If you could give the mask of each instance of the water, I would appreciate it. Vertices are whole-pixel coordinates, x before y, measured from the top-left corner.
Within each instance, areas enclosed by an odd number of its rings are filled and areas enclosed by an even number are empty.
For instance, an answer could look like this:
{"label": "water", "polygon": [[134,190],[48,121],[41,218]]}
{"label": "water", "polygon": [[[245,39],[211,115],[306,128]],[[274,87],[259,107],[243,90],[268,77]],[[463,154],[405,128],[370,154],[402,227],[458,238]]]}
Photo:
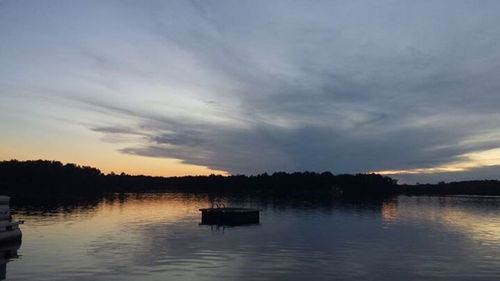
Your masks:
{"label": "water", "polygon": [[199,208],[211,206],[209,197],[166,193],[129,195],[58,206],[20,205],[18,217],[26,221],[22,228],[24,236],[18,258],[12,259],[6,265],[7,280],[332,280],[498,280],[500,276],[500,197],[401,197],[381,202],[361,203],[328,201],[310,202],[283,202],[268,200],[242,200],[224,199],[230,205],[262,208],[260,225],[222,228],[200,225]]}

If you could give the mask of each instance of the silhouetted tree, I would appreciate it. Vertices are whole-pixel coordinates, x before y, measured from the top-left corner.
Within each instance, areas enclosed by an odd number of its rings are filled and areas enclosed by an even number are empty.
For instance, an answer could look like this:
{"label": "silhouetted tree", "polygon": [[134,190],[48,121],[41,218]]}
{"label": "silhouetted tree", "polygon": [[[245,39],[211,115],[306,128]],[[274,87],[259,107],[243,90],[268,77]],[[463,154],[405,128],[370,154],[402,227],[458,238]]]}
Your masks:
{"label": "silhouetted tree", "polygon": [[398,194],[421,195],[472,194],[484,195],[500,195],[500,181],[475,181],[411,185],[398,185],[395,179],[377,174],[335,175],[330,172],[317,173],[308,171],[291,173],[281,172],[276,172],[272,174],[223,176],[219,175],[171,177],[134,176],[123,173],[117,174],[113,172],[107,175],[95,168],[73,164],[63,164],[57,161],[38,160],[32,161],[23,161],[12,160],[0,162],[0,194],[47,194],[86,195],[100,193],[126,192],[171,191],[193,193],[252,195],[264,196],[271,195],[277,198],[336,196],[364,198],[379,198],[388,197]]}

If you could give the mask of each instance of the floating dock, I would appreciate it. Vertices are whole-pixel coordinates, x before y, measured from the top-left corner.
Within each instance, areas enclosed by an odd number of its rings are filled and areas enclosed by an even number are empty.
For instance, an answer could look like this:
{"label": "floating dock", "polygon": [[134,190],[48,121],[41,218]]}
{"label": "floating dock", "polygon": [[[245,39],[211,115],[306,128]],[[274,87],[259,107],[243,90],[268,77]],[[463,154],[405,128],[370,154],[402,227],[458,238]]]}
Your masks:
{"label": "floating dock", "polygon": [[208,208],[198,209],[202,212],[201,223],[203,225],[220,225],[235,226],[240,225],[259,224],[259,219],[260,212],[258,209],[246,208],[225,208]]}

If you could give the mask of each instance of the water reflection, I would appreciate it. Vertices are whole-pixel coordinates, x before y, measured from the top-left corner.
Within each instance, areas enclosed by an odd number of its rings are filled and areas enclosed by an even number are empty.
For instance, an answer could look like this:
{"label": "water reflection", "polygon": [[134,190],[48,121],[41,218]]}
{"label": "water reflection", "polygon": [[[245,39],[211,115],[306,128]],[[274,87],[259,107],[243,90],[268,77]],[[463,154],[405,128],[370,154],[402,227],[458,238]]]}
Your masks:
{"label": "water reflection", "polygon": [[[209,280],[311,280],[317,279],[368,280],[496,280],[500,273],[500,222],[497,215],[500,208],[500,198],[450,197],[402,197],[386,200],[362,201],[328,198],[297,198],[293,199],[244,197],[223,197],[203,195],[163,194],[126,194],[109,196],[89,201],[86,205],[70,203],[40,210],[32,204],[18,204],[19,214],[26,222],[23,229],[25,239],[21,253],[23,258],[9,265],[9,279],[14,280]],[[262,209],[260,224],[246,227],[216,228],[199,224],[200,216],[198,209],[211,206],[214,200],[230,206]]]}
{"label": "water reflection", "polygon": [[487,197],[473,196],[426,197],[405,197],[403,196],[397,199],[401,206],[393,210],[393,219],[409,222],[418,222],[428,224],[440,224],[447,228],[452,229],[467,236],[472,240],[487,245],[496,246],[500,246],[500,218],[497,213],[500,209],[500,197],[491,196]]}
{"label": "water reflection", "polygon": [[21,245],[21,241],[14,243],[6,243],[0,244],[0,280],[5,280],[7,276],[7,263],[14,259],[18,259],[18,254],[17,252]]}

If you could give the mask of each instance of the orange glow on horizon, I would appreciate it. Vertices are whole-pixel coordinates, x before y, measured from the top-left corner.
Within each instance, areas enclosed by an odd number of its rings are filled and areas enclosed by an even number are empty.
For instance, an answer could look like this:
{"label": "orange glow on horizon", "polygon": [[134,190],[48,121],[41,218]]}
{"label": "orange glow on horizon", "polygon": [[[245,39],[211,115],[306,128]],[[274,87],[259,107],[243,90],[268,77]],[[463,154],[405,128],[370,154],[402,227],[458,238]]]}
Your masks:
{"label": "orange glow on horizon", "polygon": [[194,176],[201,175],[209,175],[213,174],[218,175],[229,175],[228,172],[221,170],[216,170],[203,166],[187,164],[183,163],[179,160],[173,159],[155,158],[151,158],[123,155],[124,161],[120,163],[120,157],[116,157],[119,159],[109,159],[109,161],[100,161],[98,160],[93,162],[82,160],[78,161],[68,160],[54,159],[46,157],[4,157],[0,158],[0,161],[16,159],[20,161],[31,160],[40,160],[61,161],[63,164],[72,163],[83,166],[88,166],[96,168],[105,174],[114,173],[119,174],[123,172],[130,175],[162,176],[166,177],[175,176],[186,176],[190,175]]}
{"label": "orange glow on horizon", "polygon": [[59,161],[63,163],[73,163],[79,165],[95,167],[105,173],[113,172],[118,174],[122,172],[132,175],[165,176],[208,175],[212,174],[223,175],[230,175],[227,171],[212,169],[205,166],[183,163],[182,160],[167,158],[159,158],[149,157],[127,154],[119,152],[113,144],[106,143],[97,138],[90,138],[80,141],[71,140],[60,137],[59,139],[49,138],[48,139],[38,138],[34,142],[33,138],[23,137],[15,137],[11,135],[2,140],[0,144],[0,161],[5,160],[17,159],[21,161],[26,160],[52,160]]}
{"label": "orange glow on horizon", "polygon": [[500,148],[493,149],[468,153],[460,156],[458,161],[447,163],[433,167],[424,168],[402,169],[374,171],[370,172],[384,175],[416,174],[433,174],[437,173],[460,172],[468,171],[477,168],[496,166],[500,165]]}

